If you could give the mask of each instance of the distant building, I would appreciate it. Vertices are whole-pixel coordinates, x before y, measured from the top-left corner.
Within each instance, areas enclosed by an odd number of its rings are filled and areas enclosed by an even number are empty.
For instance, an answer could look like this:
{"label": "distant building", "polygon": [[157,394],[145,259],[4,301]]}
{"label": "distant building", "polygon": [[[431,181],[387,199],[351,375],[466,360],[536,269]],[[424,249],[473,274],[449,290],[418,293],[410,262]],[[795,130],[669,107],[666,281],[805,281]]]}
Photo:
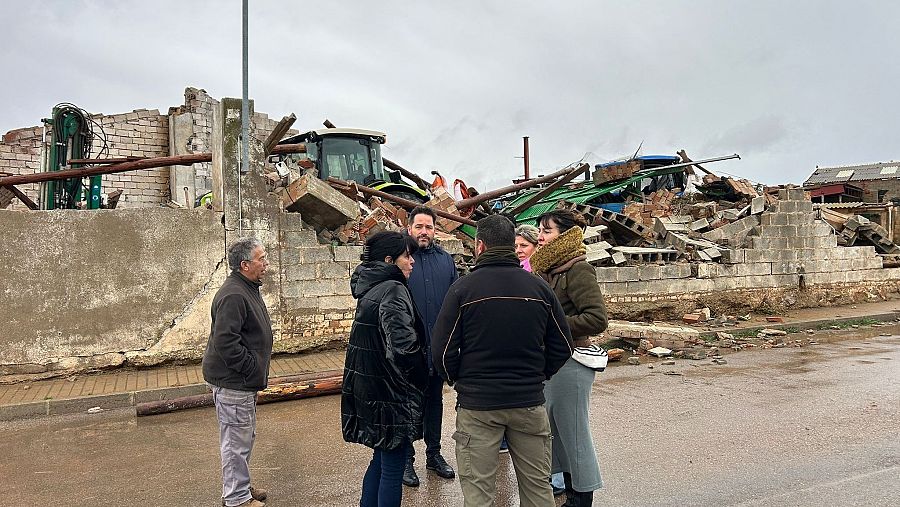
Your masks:
{"label": "distant building", "polygon": [[852,202],[885,203],[894,200],[900,202],[900,162],[890,162],[837,167],[817,167],[810,177],[804,182],[803,186],[811,195],[813,202],[833,203]]}

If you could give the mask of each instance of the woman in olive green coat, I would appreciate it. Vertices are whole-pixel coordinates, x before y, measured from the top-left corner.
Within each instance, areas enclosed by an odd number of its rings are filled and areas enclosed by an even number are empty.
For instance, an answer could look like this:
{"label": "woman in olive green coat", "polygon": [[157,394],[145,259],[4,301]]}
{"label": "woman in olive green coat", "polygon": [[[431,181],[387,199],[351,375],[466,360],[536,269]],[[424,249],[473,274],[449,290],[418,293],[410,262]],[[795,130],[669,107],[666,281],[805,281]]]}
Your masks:
{"label": "woman in olive green coat", "polygon": [[[560,301],[577,347],[588,347],[591,343],[590,336],[599,334],[606,329],[608,320],[604,302],[593,267],[586,262],[586,251],[583,240],[584,219],[566,210],[555,210],[542,215],[538,220],[540,225],[539,248],[530,260],[533,271],[548,282]],[[581,507],[592,505],[593,491],[602,487],[602,479],[589,425],[590,397],[595,371],[570,358],[566,364],[545,385],[546,405],[554,438],[552,449],[553,473],[564,472],[567,500],[564,506]]]}

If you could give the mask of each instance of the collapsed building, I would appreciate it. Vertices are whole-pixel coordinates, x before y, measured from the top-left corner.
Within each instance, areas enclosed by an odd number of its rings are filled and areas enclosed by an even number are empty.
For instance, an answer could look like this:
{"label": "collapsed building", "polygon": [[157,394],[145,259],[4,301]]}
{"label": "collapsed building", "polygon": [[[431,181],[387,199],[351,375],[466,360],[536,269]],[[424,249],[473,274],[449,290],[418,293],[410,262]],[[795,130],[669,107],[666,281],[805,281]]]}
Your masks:
{"label": "collapsed building", "polygon": [[[296,135],[282,123],[252,112],[249,173],[239,172],[240,99],[212,100],[201,90],[187,89],[185,104],[163,115],[149,110],[95,118],[109,132],[105,157],[127,159],[177,157],[171,165],[103,176],[108,190],[121,191],[114,206],[107,194],[98,209],[28,210],[41,195],[39,184],[9,185],[40,172],[44,129],[38,127],[9,132],[0,147],[0,187],[7,187],[8,209],[0,210],[3,238],[0,255],[10,267],[0,298],[0,319],[8,323],[0,335],[0,376],[45,376],[85,369],[200,359],[207,339],[210,301],[227,274],[223,246],[241,235],[256,235],[265,243],[273,267],[262,294],[272,313],[276,352],[296,352],[345,343],[355,306],[348,280],[359,259],[361,241],[375,230],[403,228],[408,206],[422,203],[378,191],[356,181],[320,178],[292,167],[284,174],[270,160],[269,138]],[[579,162],[549,175],[459,200],[437,187],[423,201],[441,212],[439,240],[457,257],[461,268],[470,260],[474,219],[498,208],[519,223],[532,221],[543,211],[560,206],[576,209],[592,221],[585,239],[612,317],[638,321],[678,316],[701,306],[725,313],[835,304],[890,296],[900,287],[900,269],[885,267],[886,237],[870,223],[848,218],[837,232],[834,217],[817,210],[801,188],[763,188],[745,181],[708,174],[691,184],[688,171],[702,171],[702,164],[682,155],[630,160],[591,168]],[[196,201],[211,191],[209,204]],[[684,192],[693,183],[700,194]],[[589,172],[590,179],[574,181]]]}

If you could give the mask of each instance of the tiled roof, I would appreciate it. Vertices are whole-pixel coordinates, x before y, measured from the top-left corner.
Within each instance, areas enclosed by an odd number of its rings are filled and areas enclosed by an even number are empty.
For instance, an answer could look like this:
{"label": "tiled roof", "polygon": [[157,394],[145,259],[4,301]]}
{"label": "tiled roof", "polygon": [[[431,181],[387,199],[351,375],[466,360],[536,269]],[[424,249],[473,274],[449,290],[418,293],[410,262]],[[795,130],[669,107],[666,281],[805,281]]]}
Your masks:
{"label": "tiled roof", "polygon": [[817,168],[804,183],[804,187],[832,183],[840,183],[858,181],[866,181],[884,179],[895,179],[900,178],[900,162],[891,161],[879,163],[850,166],[832,167],[821,167]]}

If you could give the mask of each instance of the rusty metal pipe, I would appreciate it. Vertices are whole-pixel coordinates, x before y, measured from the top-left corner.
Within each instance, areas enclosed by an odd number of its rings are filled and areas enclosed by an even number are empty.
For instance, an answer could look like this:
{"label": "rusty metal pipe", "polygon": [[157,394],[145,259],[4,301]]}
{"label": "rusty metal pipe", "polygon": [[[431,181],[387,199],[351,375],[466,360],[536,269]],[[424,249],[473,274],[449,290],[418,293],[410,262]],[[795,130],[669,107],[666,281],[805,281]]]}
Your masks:
{"label": "rusty metal pipe", "polygon": [[[405,199],[355,183],[355,187],[361,192],[368,195],[377,197],[399,204],[410,209],[423,205],[421,203]],[[432,208],[436,215],[441,217],[467,225],[473,226],[477,225],[475,221],[440,210]],[[327,181],[334,186],[338,187],[350,188],[353,183],[330,176]]]}
{"label": "rusty metal pipe", "polygon": [[524,145],[524,180],[530,180],[530,165],[529,140],[529,136],[523,137]]}
{"label": "rusty metal pipe", "polygon": [[211,152],[167,157],[160,157],[143,159],[116,164],[38,173],[27,175],[19,175],[0,177],[0,186],[36,183],[74,178],[80,178],[99,175],[116,173],[142,169],[150,169],[175,165],[190,165],[194,163],[209,162],[213,159]]}
{"label": "rusty metal pipe", "polygon": [[483,202],[518,191],[527,189],[559,178],[579,169],[584,170],[583,164],[576,166],[571,166],[548,175],[498,189],[482,193],[477,196],[462,200],[455,203],[458,209],[468,208],[475,206]]}

